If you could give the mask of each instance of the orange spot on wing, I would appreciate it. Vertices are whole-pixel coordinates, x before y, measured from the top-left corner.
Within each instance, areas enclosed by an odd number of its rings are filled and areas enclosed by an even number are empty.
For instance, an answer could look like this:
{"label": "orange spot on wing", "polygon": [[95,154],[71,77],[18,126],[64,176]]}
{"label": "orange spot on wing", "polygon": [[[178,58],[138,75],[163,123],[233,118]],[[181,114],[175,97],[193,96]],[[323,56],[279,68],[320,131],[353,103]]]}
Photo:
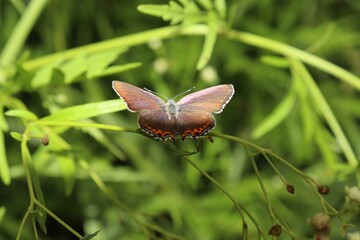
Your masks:
{"label": "orange spot on wing", "polygon": [[182,138],[183,139],[184,139],[189,136],[192,136],[190,137],[194,138],[198,137],[203,136],[209,132],[213,127],[213,125],[209,124],[204,124],[204,125],[198,128],[190,129],[185,131],[181,134]]}
{"label": "orange spot on wing", "polygon": [[169,131],[165,131],[158,129],[152,128],[151,126],[147,125],[146,125],[144,129],[141,129],[150,135],[154,137],[156,138],[154,139],[159,139],[164,140],[168,138],[172,138],[170,139],[174,140],[175,135]]}

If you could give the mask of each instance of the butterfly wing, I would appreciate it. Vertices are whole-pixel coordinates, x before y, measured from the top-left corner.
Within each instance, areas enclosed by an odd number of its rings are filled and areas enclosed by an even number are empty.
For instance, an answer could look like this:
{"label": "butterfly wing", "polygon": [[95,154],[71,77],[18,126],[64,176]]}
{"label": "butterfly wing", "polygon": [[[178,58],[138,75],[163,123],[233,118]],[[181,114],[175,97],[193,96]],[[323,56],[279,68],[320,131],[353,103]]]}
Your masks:
{"label": "butterfly wing", "polygon": [[158,109],[156,110],[149,110],[141,111],[138,118],[138,122],[141,129],[146,133],[152,136],[156,139],[164,140],[168,138],[174,139],[176,134],[179,134],[177,122],[177,117],[168,115],[163,109]]}
{"label": "butterfly wing", "polygon": [[178,115],[178,125],[179,133],[182,137],[184,139],[189,136],[193,137],[193,138],[204,135],[214,128],[216,123],[215,119],[212,113],[221,113],[225,106],[230,100],[234,94],[234,90],[233,85],[229,84],[225,84],[212,87],[199,91],[195,92],[184,97],[178,102],[178,108],[181,110]]}
{"label": "butterfly wing", "polygon": [[193,138],[205,135],[207,133],[212,129],[215,127],[215,120],[211,112],[207,111],[198,110],[190,109],[186,109],[181,111],[178,115],[178,134],[180,134],[182,138],[183,139],[184,139],[189,136],[193,137]]}
{"label": "butterfly wing", "polygon": [[126,104],[129,111],[138,112],[138,111],[156,109],[160,108],[165,105],[164,101],[155,95],[142,89],[127,83],[118,81],[113,81],[112,84],[113,89]]}
{"label": "butterfly wing", "polygon": [[233,85],[229,84],[220,85],[204,89],[190,94],[182,98],[178,103],[181,110],[191,110],[195,112],[201,110],[205,112],[220,113],[224,109],[225,105],[229,102],[232,97],[234,93],[234,89]]}

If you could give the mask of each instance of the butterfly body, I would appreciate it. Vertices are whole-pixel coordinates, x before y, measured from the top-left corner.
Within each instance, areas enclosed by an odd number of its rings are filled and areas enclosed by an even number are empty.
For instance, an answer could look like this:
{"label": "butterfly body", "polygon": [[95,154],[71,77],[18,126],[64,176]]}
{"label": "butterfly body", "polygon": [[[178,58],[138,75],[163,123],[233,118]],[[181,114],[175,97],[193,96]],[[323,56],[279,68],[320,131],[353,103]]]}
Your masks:
{"label": "butterfly body", "polygon": [[174,100],[170,99],[171,100],[168,100],[164,109],[165,109],[165,110],[168,115],[169,119],[172,117],[177,117],[179,112],[180,111],[182,110],[178,107],[178,106]]}
{"label": "butterfly body", "polygon": [[113,81],[113,88],[118,95],[125,101],[129,110],[135,112],[139,112],[138,121],[140,128],[146,133],[157,139],[163,140],[167,139],[174,140],[175,136],[179,135],[184,139],[188,137],[196,138],[203,136],[215,127],[215,119],[212,113],[220,113],[233,96],[234,92],[234,87],[230,84],[219,85],[195,92],[185,96],[177,102],[170,98],[166,103],[157,96],[150,92],[137,87],[130,84],[118,81]]}

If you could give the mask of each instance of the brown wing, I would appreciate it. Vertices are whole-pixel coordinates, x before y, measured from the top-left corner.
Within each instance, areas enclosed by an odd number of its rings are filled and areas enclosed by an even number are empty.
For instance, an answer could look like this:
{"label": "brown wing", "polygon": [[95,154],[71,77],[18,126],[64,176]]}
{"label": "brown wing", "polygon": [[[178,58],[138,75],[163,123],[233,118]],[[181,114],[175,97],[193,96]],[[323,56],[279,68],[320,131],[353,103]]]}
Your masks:
{"label": "brown wing", "polygon": [[146,133],[152,136],[156,139],[164,140],[171,137],[171,140],[174,140],[176,134],[179,134],[176,117],[168,115],[162,108],[157,110],[147,110],[141,111],[138,118],[138,122],[141,129]]}
{"label": "brown wing", "polygon": [[189,110],[184,110],[179,113],[178,116],[178,131],[179,133],[182,137],[184,139],[189,136],[193,137],[194,138],[205,135],[207,133],[215,127],[215,120],[211,112],[201,111],[202,110],[196,111],[191,110],[187,109]]}
{"label": "brown wing", "polygon": [[155,95],[149,92],[137,87],[130,84],[118,81],[113,81],[112,86],[114,90],[119,96],[127,104],[128,110],[135,112],[152,109],[158,109],[165,105],[164,101]]}
{"label": "brown wing", "polygon": [[190,94],[182,98],[178,103],[181,109],[193,109],[194,111],[201,110],[209,112],[218,113],[222,112],[222,111],[225,106],[231,99],[234,93],[234,89],[233,85],[229,84],[220,85],[204,89]]}

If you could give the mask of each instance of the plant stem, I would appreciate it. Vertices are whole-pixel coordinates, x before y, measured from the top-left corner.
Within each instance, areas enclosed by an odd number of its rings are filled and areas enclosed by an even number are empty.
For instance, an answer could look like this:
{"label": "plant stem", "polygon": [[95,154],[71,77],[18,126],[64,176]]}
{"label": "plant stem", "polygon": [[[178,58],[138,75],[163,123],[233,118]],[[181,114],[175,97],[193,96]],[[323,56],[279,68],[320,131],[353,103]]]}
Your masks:
{"label": "plant stem", "polygon": [[249,33],[230,30],[225,35],[230,39],[240,41],[250,45],[269,50],[283,55],[288,57],[297,59],[303,62],[326,72],[346,82],[355,88],[360,90],[360,78],[353,74],[341,68],[336,65],[321,58],[311,54],[307,52],[277,41]]}
{"label": "plant stem", "polygon": [[74,235],[80,239],[84,238],[83,237],[63,221],[48,209],[40,202],[36,199],[34,199],[34,203],[38,206],[54,219],[56,221],[59,223],[68,230]]}

